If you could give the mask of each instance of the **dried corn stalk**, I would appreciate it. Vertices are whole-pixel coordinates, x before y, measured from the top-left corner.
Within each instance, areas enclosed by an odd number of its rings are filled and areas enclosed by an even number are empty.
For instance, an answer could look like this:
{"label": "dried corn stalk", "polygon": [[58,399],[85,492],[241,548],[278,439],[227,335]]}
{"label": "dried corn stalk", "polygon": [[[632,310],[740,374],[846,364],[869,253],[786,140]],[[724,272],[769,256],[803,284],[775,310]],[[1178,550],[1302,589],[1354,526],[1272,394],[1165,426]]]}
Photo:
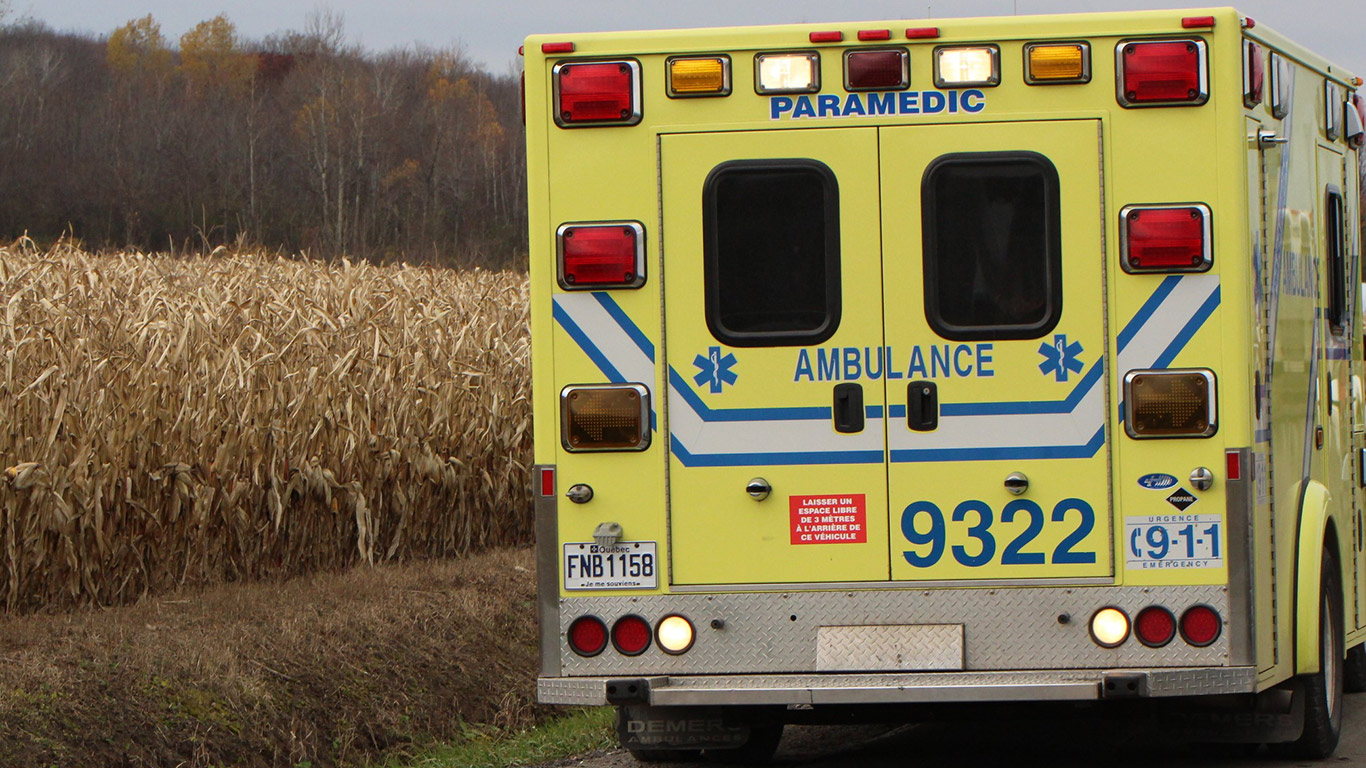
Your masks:
{"label": "dried corn stalk", "polygon": [[482,547],[529,541],[531,524],[525,472],[531,456],[526,285],[523,275],[314,261],[250,255],[187,259],[139,255],[93,256],[63,245],[44,253],[23,242],[0,253],[0,468],[0,594],[8,611],[77,603],[115,604],[183,584],[284,576],[385,558],[454,555]]}

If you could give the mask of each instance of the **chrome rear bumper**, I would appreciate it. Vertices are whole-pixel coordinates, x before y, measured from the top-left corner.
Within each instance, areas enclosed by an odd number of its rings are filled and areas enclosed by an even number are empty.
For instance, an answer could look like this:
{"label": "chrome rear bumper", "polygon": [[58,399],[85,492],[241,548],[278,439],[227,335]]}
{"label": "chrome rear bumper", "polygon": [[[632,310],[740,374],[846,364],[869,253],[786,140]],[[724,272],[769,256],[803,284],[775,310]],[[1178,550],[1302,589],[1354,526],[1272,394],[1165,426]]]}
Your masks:
{"label": "chrome rear bumper", "polygon": [[628,701],[656,706],[854,705],[859,704],[1089,700],[1107,698],[1164,697],[1255,692],[1256,672],[1255,667],[1191,667],[1187,668],[913,673],[693,675],[684,676],[548,678],[538,679],[538,700],[547,704],[598,705]]}

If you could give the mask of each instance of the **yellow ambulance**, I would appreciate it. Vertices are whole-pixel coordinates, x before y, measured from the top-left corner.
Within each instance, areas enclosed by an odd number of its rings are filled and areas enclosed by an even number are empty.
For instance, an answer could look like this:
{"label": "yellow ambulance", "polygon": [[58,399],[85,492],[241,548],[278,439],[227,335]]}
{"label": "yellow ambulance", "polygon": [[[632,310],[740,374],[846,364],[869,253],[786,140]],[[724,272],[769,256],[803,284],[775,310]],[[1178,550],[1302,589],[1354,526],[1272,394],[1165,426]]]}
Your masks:
{"label": "yellow ambulance", "polygon": [[698,755],[758,759],[773,752],[784,724],[943,715],[963,703],[1049,702],[1143,709],[1193,739],[1263,742],[1308,758],[1332,753],[1342,726],[1343,692],[1366,689],[1366,461],[1361,281],[1363,81],[1230,8],[1195,10],[530,36],[524,48],[530,244],[542,703],[618,706],[621,743],[643,761]]}

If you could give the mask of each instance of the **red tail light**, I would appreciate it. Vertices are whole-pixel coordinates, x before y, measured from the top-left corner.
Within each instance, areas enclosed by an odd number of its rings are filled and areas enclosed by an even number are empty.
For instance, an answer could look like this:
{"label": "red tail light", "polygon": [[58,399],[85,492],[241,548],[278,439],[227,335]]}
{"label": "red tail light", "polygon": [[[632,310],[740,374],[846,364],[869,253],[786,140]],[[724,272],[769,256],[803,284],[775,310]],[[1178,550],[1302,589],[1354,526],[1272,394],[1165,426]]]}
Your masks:
{"label": "red tail light", "polygon": [[1351,94],[1348,106],[1346,136],[1350,144],[1357,147],[1362,147],[1366,142],[1366,101],[1360,94]]}
{"label": "red tail light", "polygon": [[1235,450],[1230,450],[1226,452],[1226,478],[1230,481],[1236,481],[1241,480],[1241,457],[1239,452]]}
{"label": "red tail light", "polygon": [[1187,610],[1182,616],[1180,622],[1181,635],[1190,645],[1200,647],[1208,646],[1217,640],[1221,633],[1222,627],[1222,619],[1216,611],[1208,606],[1198,605]]}
{"label": "red tail light", "polygon": [[1175,616],[1168,609],[1158,606],[1151,606],[1142,610],[1138,615],[1135,622],[1135,633],[1140,642],[1146,646],[1156,648],[1166,646],[1175,636],[1177,628]]}
{"label": "red tail light", "polygon": [[1120,43],[1116,50],[1118,101],[1123,107],[1198,105],[1206,103],[1209,94],[1206,46],[1202,40],[1175,40],[1171,41],[1131,41]]}
{"label": "red tail light", "polygon": [[1243,77],[1244,105],[1250,108],[1256,106],[1263,101],[1265,78],[1265,67],[1263,51],[1261,46],[1249,40],[1244,40],[1243,45],[1244,62],[1243,67]]}
{"label": "red tail light", "polygon": [[649,646],[652,640],[653,632],[649,624],[643,618],[633,615],[629,615],[619,619],[612,628],[612,639],[614,647],[623,655],[634,656],[643,653]]}
{"label": "red tail light", "polygon": [[1128,272],[1196,272],[1208,270],[1212,265],[1212,225],[1209,210],[1205,205],[1197,204],[1177,207],[1146,206],[1142,205],[1127,206],[1120,212],[1120,230],[1122,267]]}
{"label": "red tail light", "polygon": [[552,71],[555,101],[555,121],[562,127],[572,127],[602,125],[633,125],[641,121],[640,68],[639,62],[629,61],[558,63]]}
{"label": "red tail light", "polygon": [[898,90],[906,88],[909,82],[909,67],[907,50],[901,49],[885,49],[887,50],[851,51],[845,54],[845,77],[847,90],[854,91],[879,90]]}
{"label": "red tail light", "polygon": [[570,290],[579,290],[599,288],[634,288],[644,284],[644,230],[641,224],[634,221],[602,224],[565,224],[556,232],[559,257],[559,280],[561,287]]}
{"label": "red tail light", "polygon": [[575,620],[570,626],[568,633],[568,641],[572,650],[580,656],[590,657],[598,655],[605,649],[608,639],[608,633],[605,624],[595,616],[584,616]]}

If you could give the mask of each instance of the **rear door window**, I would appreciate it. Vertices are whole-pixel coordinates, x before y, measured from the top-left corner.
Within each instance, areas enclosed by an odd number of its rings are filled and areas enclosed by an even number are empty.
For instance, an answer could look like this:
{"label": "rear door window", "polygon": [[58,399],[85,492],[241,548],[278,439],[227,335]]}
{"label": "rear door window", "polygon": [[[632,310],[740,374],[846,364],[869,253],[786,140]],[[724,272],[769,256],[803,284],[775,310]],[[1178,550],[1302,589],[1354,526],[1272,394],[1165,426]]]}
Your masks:
{"label": "rear door window", "polygon": [[927,167],[922,182],[922,205],[925,313],[930,326],[943,338],[957,340],[1041,338],[1056,326],[1062,311],[1059,182],[1056,168],[1045,156],[1030,152],[952,153],[938,158]]}
{"label": "rear door window", "polygon": [[841,310],[839,199],[836,177],[827,166],[812,159],[732,161],[716,167],[704,187],[704,228],[706,317],[708,327],[717,340],[735,347],[813,345],[832,337],[839,325]]}

